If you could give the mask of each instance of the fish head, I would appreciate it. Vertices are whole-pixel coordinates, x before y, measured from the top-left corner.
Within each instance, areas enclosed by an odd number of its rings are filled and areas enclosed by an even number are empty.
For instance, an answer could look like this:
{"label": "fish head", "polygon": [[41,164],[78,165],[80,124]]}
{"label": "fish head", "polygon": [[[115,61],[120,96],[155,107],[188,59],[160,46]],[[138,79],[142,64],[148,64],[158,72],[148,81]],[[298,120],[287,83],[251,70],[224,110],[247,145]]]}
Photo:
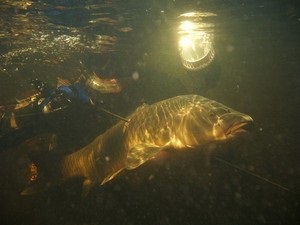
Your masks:
{"label": "fish head", "polygon": [[201,99],[201,101],[192,104],[191,107],[186,107],[184,116],[181,112],[180,117],[181,117],[180,122],[181,125],[179,130],[181,143],[186,146],[194,147],[213,141],[225,140],[233,138],[243,133],[247,133],[248,126],[253,123],[253,119],[250,116],[230,108],[218,102],[207,99]]}
{"label": "fish head", "polygon": [[215,116],[215,119],[213,125],[213,136],[217,139],[215,140],[220,140],[232,138],[243,133],[246,133],[249,126],[253,123],[253,119],[248,115],[229,109],[228,110],[228,111],[219,116]]}
{"label": "fish head", "polygon": [[206,113],[207,111],[206,118],[210,121],[211,125],[211,132],[212,137],[216,140],[222,140],[232,138],[240,134],[247,132],[249,125],[253,124],[253,119],[249,115],[239,112],[220,103],[213,101],[206,107]]}

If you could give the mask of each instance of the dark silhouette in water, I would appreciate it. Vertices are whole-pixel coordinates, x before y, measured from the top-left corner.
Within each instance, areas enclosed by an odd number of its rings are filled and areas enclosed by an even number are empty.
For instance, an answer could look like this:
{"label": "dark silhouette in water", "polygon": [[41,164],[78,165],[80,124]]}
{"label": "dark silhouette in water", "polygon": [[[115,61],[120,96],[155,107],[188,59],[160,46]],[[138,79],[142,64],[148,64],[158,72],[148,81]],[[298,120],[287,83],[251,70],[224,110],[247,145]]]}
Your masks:
{"label": "dark silhouette in water", "polygon": [[76,131],[85,130],[86,138],[90,130],[94,130],[90,128],[86,129],[82,125],[81,129],[76,128],[78,121],[84,120],[87,124],[94,124],[99,113],[95,107],[88,93],[85,89],[84,85],[78,82],[68,85],[61,85],[56,88],[52,87],[46,83],[37,79],[33,79],[31,83],[40,93],[33,95],[31,99],[25,100],[21,103],[15,107],[17,109],[12,109],[4,110],[9,107],[3,106],[3,113],[1,118],[0,151],[11,148],[40,133],[53,132],[59,134],[76,135]]}

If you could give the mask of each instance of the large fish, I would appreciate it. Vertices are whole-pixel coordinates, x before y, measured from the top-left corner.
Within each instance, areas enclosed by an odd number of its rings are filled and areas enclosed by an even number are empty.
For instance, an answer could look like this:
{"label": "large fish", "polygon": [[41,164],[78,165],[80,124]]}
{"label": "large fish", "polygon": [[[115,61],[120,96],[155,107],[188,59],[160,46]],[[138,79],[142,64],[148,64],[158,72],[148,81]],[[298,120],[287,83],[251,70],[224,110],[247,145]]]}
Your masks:
{"label": "large fish", "polygon": [[151,105],[141,106],[127,118],[127,121],[121,121],[96,138],[93,142],[79,150],[63,158],[59,164],[57,176],[61,179],[67,179],[73,177],[84,177],[87,184],[96,183],[103,184],[115,177],[121,171],[125,169],[133,169],[154,157],[161,151],[165,149],[171,149],[178,150],[183,149],[196,148],[212,141],[223,140],[235,137],[239,133],[244,132],[245,125],[253,122],[252,117],[234,110],[218,102],[196,95],[183,95],[161,101]]}

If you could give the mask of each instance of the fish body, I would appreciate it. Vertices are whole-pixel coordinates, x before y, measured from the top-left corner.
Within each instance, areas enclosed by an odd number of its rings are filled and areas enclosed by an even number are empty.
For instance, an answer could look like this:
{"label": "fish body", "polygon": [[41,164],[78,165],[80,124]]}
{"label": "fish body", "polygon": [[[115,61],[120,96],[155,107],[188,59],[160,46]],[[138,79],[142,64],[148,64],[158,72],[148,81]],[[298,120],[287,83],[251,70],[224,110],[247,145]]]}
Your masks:
{"label": "fish body", "polygon": [[193,148],[197,148],[209,142],[228,139],[234,137],[239,133],[244,131],[243,127],[253,121],[251,117],[247,115],[234,110],[218,102],[196,95],[184,95],[168,99],[149,105],[142,106],[136,109],[131,115],[127,117],[127,121],[121,121],[99,136],[88,145],[77,151],[63,158],[59,166],[60,178],[83,177],[90,183],[98,183],[103,184],[115,177],[121,171],[125,169],[134,169],[150,159],[155,157],[159,152],[165,149],[170,149],[179,150]]}

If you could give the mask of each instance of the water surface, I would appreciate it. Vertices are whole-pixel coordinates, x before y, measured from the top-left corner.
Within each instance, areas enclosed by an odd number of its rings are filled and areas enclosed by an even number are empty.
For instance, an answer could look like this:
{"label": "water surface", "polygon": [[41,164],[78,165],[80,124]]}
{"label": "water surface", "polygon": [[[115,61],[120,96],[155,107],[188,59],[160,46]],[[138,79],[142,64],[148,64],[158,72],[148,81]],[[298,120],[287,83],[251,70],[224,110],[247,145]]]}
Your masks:
{"label": "water surface", "polygon": [[[255,125],[250,139],[224,147],[228,153],[222,156],[235,164],[278,183],[298,194],[292,194],[220,163],[214,161],[208,171],[203,169],[203,161],[189,153],[147,165],[120,178],[96,190],[83,203],[78,193],[77,182],[67,184],[61,189],[35,196],[20,196],[19,194],[27,185],[22,166],[27,162],[26,151],[19,146],[1,154],[1,224],[193,224],[296,224],[299,209],[299,138],[300,130],[298,125],[300,98],[299,60],[300,56],[300,13],[296,1],[159,1],[42,1],[5,1],[0,2],[1,17],[0,22],[0,105],[11,104],[34,93],[29,81],[35,77],[55,85],[58,77],[65,79],[96,73],[106,78],[124,79],[126,85],[119,94],[96,94],[96,100],[112,111],[125,116],[143,103],[149,103],[181,94],[198,94],[218,101],[253,117]],[[177,36],[178,15],[192,10],[211,12],[217,15],[210,22],[214,23],[215,46],[216,56],[212,64],[200,71],[188,71],[182,66],[177,46]],[[72,112],[65,118],[57,118],[57,121],[68,121],[59,126],[63,131],[67,142],[75,142],[72,135],[88,138],[66,126],[76,113]],[[106,122],[97,124],[100,128],[89,128],[103,131],[117,121],[112,118],[106,118]],[[83,125],[79,122],[76,129],[82,129]]]}

